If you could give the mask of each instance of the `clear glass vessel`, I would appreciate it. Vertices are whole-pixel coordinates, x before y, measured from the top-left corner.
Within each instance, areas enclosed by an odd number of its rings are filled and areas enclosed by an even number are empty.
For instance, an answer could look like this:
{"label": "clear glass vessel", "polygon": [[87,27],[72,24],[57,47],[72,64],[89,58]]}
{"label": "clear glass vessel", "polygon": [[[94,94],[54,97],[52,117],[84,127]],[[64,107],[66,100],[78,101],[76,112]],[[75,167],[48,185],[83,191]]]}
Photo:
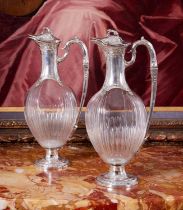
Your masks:
{"label": "clear glass vessel", "polygon": [[[26,121],[34,137],[42,147],[46,149],[46,158],[35,162],[37,166],[45,168],[51,167],[62,168],[68,165],[68,160],[59,157],[58,152],[59,148],[65,144],[72,132],[77,126],[78,117],[84,102],[86,94],[88,81],[88,69],[89,65],[88,60],[88,53],[85,44],[80,40],[77,37],[67,42],[64,48],[65,52],[63,57],[57,57],[57,51],[60,41],[60,40],[55,37],[48,28],[44,28],[43,32],[38,35],[30,35],[29,37],[37,43],[41,51],[42,59],[42,69],[40,77],[30,89],[28,92],[25,103],[25,108],[24,112]],[[83,52],[83,71],[84,73],[83,90],[79,109],[74,94],[70,88],[64,85],[60,78],[58,73],[57,64],[65,59],[69,52],[70,45],[75,43],[79,44]]]}
{"label": "clear glass vessel", "polygon": [[[157,85],[157,64],[156,55],[152,44],[142,37],[141,40],[134,42],[131,49],[132,55],[131,60],[127,62],[124,57],[127,48],[130,44],[123,41],[119,36],[117,32],[113,30],[108,30],[106,38],[93,38],[94,43],[100,46],[104,52],[106,57],[106,77],[103,86],[99,92],[92,97],[87,106],[87,110],[85,118],[87,131],[90,139],[95,149],[102,159],[105,162],[110,165],[110,171],[107,173],[97,177],[98,184],[109,187],[126,186],[137,184],[137,178],[126,173],[124,166],[134,155],[138,151],[144,140],[155,102]],[[147,47],[150,55],[150,67],[152,83],[151,99],[150,104],[150,111],[148,116],[145,107],[142,101],[135,93],[130,90],[125,78],[125,68],[134,63],[136,56],[136,49],[139,45],[143,45]]]}

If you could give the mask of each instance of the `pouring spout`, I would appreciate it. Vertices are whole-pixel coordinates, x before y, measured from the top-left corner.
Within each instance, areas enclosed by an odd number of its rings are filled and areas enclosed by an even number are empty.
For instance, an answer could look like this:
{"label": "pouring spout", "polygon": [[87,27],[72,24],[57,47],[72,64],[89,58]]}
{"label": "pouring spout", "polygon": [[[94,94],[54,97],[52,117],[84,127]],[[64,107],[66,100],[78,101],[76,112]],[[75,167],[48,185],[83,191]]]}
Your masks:
{"label": "pouring spout", "polygon": [[96,44],[101,46],[105,45],[104,44],[100,38],[97,38],[93,37],[92,39],[91,37],[91,41]]}
{"label": "pouring spout", "polygon": [[28,37],[29,38],[35,41],[37,41],[37,40],[36,36],[32,35],[29,34]]}

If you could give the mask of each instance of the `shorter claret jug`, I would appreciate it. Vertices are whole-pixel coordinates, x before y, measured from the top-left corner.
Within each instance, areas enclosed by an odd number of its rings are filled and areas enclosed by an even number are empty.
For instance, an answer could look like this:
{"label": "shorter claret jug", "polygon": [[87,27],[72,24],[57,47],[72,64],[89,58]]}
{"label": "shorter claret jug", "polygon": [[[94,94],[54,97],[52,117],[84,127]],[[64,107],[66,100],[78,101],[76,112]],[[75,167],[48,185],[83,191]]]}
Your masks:
{"label": "shorter claret jug", "polygon": [[[25,119],[34,137],[42,147],[46,149],[46,157],[36,162],[36,165],[42,168],[47,168],[51,167],[62,168],[68,165],[68,160],[61,158],[58,154],[58,150],[66,143],[72,132],[77,126],[78,119],[81,108],[83,106],[86,94],[88,81],[88,69],[89,65],[88,60],[88,53],[85,44],[80,40],[77,37],[68,41],[63,49],[65,53],[62,58],[57,56],[57,50],[60,40],[55,37],[48,28],[44,28],[43,32],[38,35],[30,35],[30,38],[34,40],[38,45],[40,49],[42,58],[42,68],[40,77],[29,90],[25,102]],[[62,82],[58,73],[57,64],[65,59],[69,52],[70,45],[75,43],[80,45],[83,53],[83,92],[81,98],[80,106],[78,106],[73,91]]]}
{"label": "shorter claret jug", "polygon": [[[100,91],[91,98],[87,106],[87,110],[85,118],[87,131],[90,139],[95,149],[104,162],[110,165],[110,171],[107,173],[97,177],[98,184],[108,187],[129,186],[137,184],[137,179],[135,176],[127,174],[125,171],[125,166],[138,150],[144,141],[155,102],[157,85],[157,63],[155,51],[151,43],[142,37],[141,40],[134,42],[131,48],[132,56],[131,60],[127,61],[125,59],[125,53],[130,44],[123,41],[116,31],[112,30],[107,30],[107,36],[103,38],[93,38],[92,41],[98,45],[104,52],[106,59],[106,77],[103,86]],[[143,45],[147,48],[150,55],[150,68],[152,84],[151,88],[150,110],[148,114],[142,101],[129,87],[125,78],[125,68],[134,63],[136,58],[136,49],[139,45]]]}

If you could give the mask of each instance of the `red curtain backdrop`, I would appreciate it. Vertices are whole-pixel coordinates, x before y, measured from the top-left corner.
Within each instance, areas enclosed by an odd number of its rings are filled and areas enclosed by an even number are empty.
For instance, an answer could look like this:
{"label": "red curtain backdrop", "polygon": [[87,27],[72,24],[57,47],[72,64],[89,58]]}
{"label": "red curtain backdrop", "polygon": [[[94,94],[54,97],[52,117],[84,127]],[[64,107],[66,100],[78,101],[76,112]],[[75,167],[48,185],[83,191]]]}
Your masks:
{"label": "red curtain backdrop", "polygon": [[[122,38],[129,42],[133,42],[139,39],[142,35],[153,44],[156,50],[159,67],[158,84],[158,89],[156,106],[183,106],[183,4],[181,0],[127,0],[90,0],[86,1],[82,0],[47,0],[35,15],[31,18],[13,18],[11,22],[11,17],[4,15],[0,16],[1,35],[0,52],[0,106],[23,106],[25,97],[27,91],[38,78],[41,70],[41,59],[39,49],[34,42],[27,38],[29,34],[39,34],[44,26],[49,27],[57,37],[61,39],[63,44],[76,35],[85,42],[89,50],[90,62],[90,72],[89,85],[86,103],[101,87],[103,83],[105,75],[105,61],[104,57],[97,47],[90,42],[90,38],[94,36],[101,37],[105,35],[107,29],[114,29],[118,31]],[[146,49],[139,47],[136,63],[132,66],[126,69],[126,77],[129,85],[133,91],[140,95],[146,105],[149,105],[150,93],[150,85],[149,62]],[[62,80],[73,89],[78,99],[80,98],[82,87],[82,60],[80,48],[76,46],[73,46],[67,59],[59,65],[59,73]],[[59,54],[63,53],[60,47]]]}

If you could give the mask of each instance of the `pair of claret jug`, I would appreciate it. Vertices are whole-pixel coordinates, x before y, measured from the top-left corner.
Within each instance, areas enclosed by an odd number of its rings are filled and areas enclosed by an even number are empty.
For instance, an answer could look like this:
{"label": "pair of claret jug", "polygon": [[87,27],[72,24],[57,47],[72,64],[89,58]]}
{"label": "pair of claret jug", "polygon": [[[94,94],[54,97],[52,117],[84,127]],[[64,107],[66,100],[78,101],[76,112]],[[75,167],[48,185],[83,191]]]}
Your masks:
{"label": "pair of claret jug", "polygon": [[[135,176],[127,174],[125,170],[125,166],[128,162],[137,152],[144,141],[155,102],[157,86],[157,63],[155,51],[151,43],[143,38],[131,44],[127,43],[113,30],[107,30],[106,36],[102,38],[93,38],[92,41],[98,45],[104,52],[106,59],[106,75],[104,83],[100,91],[95,94],[89,101],[85,115],[85,122],[88,135],[95,149],[103,161],[110,165],[109,172],[101,175],[97,178],[97,184],[108,187],[117,187],[122,186],[129,187],[138,183]],[[29,90],[25,102],[25,119],[33,135],[40,145],[47,150],[45,158],[36,162],[36,165],[42,168],[56,167],[57,168],[64,168],[68,165],[68,161],[58,155],[58,151],[66,142],[77,127],[80,113],[86,97],[89,72],[89,59],[86,45],[80,39],[76,37],[68,41],[63,49],[64,52],[62,57],[57,57],[57,52],[60,40],[56,38],[48,28],[44,28],[42,34],[29,36],[38,44],[41,51],[42,59],[42,70],[39,78]],[[136,48],[140,45],[144,45],[148,50],[150,57],[151,88],[150,109],[148,114],[142,101],[129,87],[125,78],[125,68],[133,64],[136,58]],[[79,44],[83,53],[83,87],[80,105],[78,105],[73,91],[63,83],[59,76],[57,68],[57,64],[63,61],[67,57],[71,44]],[[132,55],[129,61],[125,61],[125,53],[130,46]]]}

